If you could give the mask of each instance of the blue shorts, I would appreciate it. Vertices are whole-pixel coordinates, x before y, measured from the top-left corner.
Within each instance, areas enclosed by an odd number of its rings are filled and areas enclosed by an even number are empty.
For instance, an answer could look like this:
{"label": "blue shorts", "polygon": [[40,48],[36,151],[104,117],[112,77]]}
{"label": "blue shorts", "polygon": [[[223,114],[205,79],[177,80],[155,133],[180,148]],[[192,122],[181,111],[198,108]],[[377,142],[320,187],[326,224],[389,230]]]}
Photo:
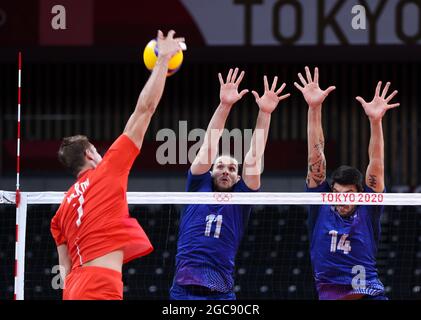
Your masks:
{"label": "blue shorts", "polygon": [[170,300],[236,300],[236,296],[234,292],[222,293],[223,292],[212,291],[206,287],[192,286],[183,286],[173,283],[173,284],[170,290]]}

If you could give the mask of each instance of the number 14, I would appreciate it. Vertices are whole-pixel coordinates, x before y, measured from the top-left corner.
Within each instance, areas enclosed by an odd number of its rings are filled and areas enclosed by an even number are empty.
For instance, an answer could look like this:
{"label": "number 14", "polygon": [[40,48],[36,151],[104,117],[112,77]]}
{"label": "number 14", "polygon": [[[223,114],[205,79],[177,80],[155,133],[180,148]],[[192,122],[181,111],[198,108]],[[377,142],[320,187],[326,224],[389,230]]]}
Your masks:
{"label": "number 14", "polygon": [[343,250],[344,252],[344,254],[348,254],[351,250],[350,241],[345,239],[350,235],[346,234],[343,234],[338,244],[337,243],[337,238],[338,232],[335,230],[331,230],[328,234],[332,236],[331,243],[330,252],[336,252],[336,250]]}

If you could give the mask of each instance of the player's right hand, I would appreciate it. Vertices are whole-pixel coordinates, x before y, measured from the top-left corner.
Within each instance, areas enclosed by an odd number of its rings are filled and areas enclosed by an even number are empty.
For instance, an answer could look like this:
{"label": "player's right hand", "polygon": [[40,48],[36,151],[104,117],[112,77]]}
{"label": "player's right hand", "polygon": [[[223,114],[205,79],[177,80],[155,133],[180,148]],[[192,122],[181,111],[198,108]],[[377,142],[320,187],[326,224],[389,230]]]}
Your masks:
{"label": "player's right hand", "polygon": [[293,83],[297,89],[301,91],[309,107],[320,107],[325,99],[329,94],[329,93],[337,88],[334,86],[330,86],[325,90],[321,90],[319,86],[319,72],[316,66],[314,73],[314,78],[312,78],[309,68],[306,66],[305,68],[307,80],[303,77],[301,73],[298,73],[298,76],[302,84],[302,86],[295,82]]}

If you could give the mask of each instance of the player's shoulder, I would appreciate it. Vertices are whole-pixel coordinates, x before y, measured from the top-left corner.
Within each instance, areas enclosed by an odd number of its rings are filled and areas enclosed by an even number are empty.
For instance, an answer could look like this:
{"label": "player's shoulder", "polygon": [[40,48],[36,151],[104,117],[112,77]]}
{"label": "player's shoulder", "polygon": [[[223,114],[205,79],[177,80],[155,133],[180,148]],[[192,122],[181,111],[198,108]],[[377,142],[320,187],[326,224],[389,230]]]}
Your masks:
{"label": "player's shoulder", "polygon": [[187,176],[191,178],[197,179],[211,177],[211,171],[208,170],[202,173],[199,173],[193,172],[191,167],[190,167],[187,172]]}
{"label": "player's shoulder", "polygon": [[203,173],[197,174],[193,173],[191,170],[191,168],[189,168],[187,175],[187,180],[190,182],[203,182],[211,184],[212,180],[212,176],[210,171],[207,171]]}
{"label": "player's shoulder", "polygon": [[242,177],[241,177],[239,181],[235,184],[233,188],[233,192],[258,192],[260,191],[260,187],[257,189],[253,189],[249,187]]}
{"label": "player's shoulder", "polygon": [[135,143],[129,136],[124,133],[123,133],[119,136],[118,136],[110,147],[109,150],[119,149],[123,149],[128,151],[131,150],[136,151],[134,152],[139,151],[139,149]]}

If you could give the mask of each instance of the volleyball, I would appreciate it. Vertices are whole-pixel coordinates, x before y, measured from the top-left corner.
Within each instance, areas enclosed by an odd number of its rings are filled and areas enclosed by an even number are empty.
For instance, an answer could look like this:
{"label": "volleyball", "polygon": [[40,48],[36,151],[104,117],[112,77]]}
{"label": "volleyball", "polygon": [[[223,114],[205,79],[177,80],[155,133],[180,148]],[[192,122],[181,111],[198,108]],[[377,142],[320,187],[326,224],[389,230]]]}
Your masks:
{"label": "volleyball", "polygon": [[[148,70],[152,71],[156,63],[159,53],[156,39],[152,39],[146,46],[143,53],[143,59],[146,66]],[[167,76],[171,75],[178,71],[183,61],[183,53],[180,49],[170,60],[168,64],[168,71]]]}

